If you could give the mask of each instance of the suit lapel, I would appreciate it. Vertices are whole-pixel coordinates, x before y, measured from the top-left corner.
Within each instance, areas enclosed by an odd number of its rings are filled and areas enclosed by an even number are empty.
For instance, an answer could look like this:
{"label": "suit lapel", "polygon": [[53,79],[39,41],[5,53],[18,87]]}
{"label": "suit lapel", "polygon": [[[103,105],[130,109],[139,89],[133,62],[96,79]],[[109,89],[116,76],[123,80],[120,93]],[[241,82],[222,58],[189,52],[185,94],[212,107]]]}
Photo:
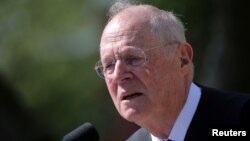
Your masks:
{"label": "suit lapel", "polygon": [[150,134],[146,129],[142,128],[141,128],[135,132],[127,141],[152,141],[151,138]]}

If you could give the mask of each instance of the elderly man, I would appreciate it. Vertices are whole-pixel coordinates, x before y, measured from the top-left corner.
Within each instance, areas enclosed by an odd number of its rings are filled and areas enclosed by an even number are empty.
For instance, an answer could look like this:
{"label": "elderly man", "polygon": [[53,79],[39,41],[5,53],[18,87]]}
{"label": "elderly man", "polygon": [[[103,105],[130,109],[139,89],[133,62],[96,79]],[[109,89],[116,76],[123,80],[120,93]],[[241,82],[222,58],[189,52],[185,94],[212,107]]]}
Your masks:
{"label": "elderly man", "polygon": [[160,141],[169,139],[176,141],[190,140],[191,141],[200,141],[208,140],[212,134],[212,128],[219,128],[226,125],[232,128],[236,126],[241,128],[242,123],[246,123],[248,109],[250,104],[248,95],[221,92],[201,86],[198,86],[192,82],[194,70],[192,61],[193,55],[193,51],[191,45],[186,42],[183,25],[179,19],[170,12],[164,11],[149,5],[134,5],[127,3],[117,2],[110,8],[110,18],[102,34],[100,46],[100,60],[96,65],[96,70],[101,77],[104,78],[110,94],[116,108],[122,117],[129,121],[133,122],[142,127],[127,140],[132,141]]}

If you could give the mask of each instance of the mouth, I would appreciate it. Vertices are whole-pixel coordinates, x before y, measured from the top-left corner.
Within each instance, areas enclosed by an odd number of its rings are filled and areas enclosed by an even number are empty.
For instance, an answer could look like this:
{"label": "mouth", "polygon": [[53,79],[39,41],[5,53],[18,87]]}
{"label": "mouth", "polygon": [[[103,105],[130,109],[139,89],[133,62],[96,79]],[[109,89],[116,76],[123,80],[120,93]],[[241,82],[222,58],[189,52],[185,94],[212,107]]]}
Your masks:
{"label": "mouth", "polygon": [[143,95],[143,93],[135,93],[131,94],[124,96],[122,100],[129,100],[139,97]]}

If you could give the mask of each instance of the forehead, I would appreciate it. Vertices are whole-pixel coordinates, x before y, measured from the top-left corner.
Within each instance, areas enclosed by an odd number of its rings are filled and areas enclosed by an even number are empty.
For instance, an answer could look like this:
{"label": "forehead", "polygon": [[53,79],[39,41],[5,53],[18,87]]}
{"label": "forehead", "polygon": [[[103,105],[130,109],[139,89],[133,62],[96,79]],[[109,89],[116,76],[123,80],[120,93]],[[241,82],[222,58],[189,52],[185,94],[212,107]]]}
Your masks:
{"label": "forehead", "polygon": [[103,32],[103,34],[101,40],[101,45],[100,43],[101,48],[114,48],[124,46],[134,46],[144,48],[146,43],[147,44],[152,43],[154,39],[151,32],[150,20],[149,16],[145,13],[145,11],[138,9],[125,9],[127,10],[123,11],[117,15],[108,23]]}
{"label": "forehead", "polygon": [[112,33],[108,33],[103,36],[101,44],[101,50],[105,49],[105,50],[109,48],[115,50],[119,50],[124,47],[136,47],[145,48],[147,41],[151,40],[153,40],[149,38],[148,34],[144,34],[146,33],[142,30],[144,29],[133,29],[129,30],[118,30]]}
{"label": "forehead", "polygon": [[[102,59],[110,57],[118,56],[123,57],[121,56],[126,55],[132,53],[131,50],[134,53],[140,50],[143,50],[151,46],[150,44],[154,41],[148,32],[148,31],[140,27],[135,27],[128,29],[116,28],[116,31],[111,25],[111,29],[110,32],[106,32],[103,36],[101,46],[100,52],[101,56]],[[113,26],[116,27],[118,26]]]}

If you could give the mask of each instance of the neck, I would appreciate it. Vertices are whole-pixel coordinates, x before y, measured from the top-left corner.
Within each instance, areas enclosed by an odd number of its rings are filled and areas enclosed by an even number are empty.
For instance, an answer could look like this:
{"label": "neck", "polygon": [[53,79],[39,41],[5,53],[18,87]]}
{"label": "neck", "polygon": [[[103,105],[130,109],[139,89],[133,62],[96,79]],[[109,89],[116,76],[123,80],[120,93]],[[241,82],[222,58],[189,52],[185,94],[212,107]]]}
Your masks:
{"label": "neck", "polygon": [[177,120],[178,115],[173,116],[175,115],[170,116],[169,113],[167,117],[163,115],[161,116],[157,115],[156,114],[154,118],[153,119],[155,120],[147,121],[148,122],[144,121],[143,123],[148,123],[146,124],[139,125],[142,127],[146,129],[152,134],[155,136],[163,139],[168,137],[174,125],[176,118]]}
{"label": "neck", "polygon": [[191,82],[189,83],[184,83],[186,84],[184,88],[181,97],[182,95],[182,99],[178,99],[179,101],[180,102],[175,101],[172,105],[174,107],[167,107],[162,111],[151,112],[155,114],[150,114],[150,117],[145,118],[144,120],[140,120],[140,123],[136,123],[140,126],[146,129],[152,134],[155,136],[163,139],[168,137],[180,113],[186,102],[188,96],[191,83]]}

